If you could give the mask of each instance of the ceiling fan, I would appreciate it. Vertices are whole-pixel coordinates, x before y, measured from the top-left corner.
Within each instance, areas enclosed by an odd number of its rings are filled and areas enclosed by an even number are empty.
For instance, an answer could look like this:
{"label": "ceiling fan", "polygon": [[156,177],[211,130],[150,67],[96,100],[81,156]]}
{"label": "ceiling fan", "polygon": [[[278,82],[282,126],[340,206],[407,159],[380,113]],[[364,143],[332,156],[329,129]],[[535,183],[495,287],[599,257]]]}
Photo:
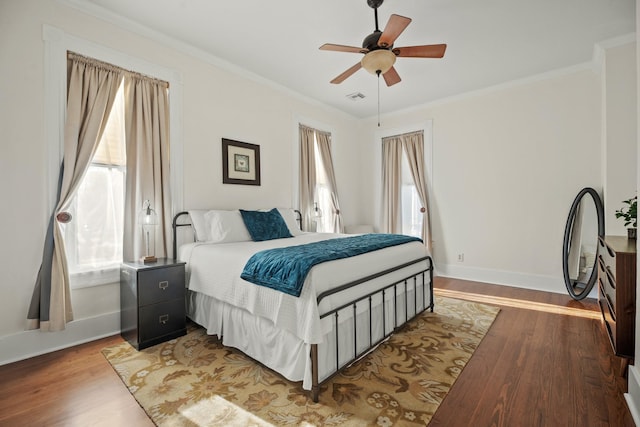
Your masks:
{"label": "ceiling fan", "polygon": [[342,82],[361,68],[364,68],[371,73],[383,76],[387,86],[392,86],[402,80],[393,66],[397,57],[438,58],[443,58],[446,48],[446,44],[425,45],[393,48],[393,44],[397,38],[411,22],[410,18],[392,14],[383,32],[379,31],[377,10],[384,0],[367,0],[367,4],[374,9],[375,25],[375,31],[367,36],[362,43],[362,48],[333,44],[324,44],[319,49],[324,50],[364,54],[362,60],[333,79],[330,83],[337,84]]}

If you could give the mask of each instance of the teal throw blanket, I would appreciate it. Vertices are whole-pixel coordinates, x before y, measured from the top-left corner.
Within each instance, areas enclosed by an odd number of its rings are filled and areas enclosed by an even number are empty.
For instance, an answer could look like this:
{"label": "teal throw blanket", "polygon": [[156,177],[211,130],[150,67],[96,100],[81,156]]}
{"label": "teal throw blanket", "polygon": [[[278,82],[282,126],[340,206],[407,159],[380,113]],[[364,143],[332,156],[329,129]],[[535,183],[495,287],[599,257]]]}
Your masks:
{"label": "teal throw blanket", "polygon": [[258,252],[252,256],[244,267],[241,278],[250,282],[277,290],[294,296],[299,297],[307,274],[314,265],[325,262],[354,256],[413,241],[421,241],[421,239],[410,236],[395,234],[366,234],[361,235],[327,240],[289,247],[271,249]]}

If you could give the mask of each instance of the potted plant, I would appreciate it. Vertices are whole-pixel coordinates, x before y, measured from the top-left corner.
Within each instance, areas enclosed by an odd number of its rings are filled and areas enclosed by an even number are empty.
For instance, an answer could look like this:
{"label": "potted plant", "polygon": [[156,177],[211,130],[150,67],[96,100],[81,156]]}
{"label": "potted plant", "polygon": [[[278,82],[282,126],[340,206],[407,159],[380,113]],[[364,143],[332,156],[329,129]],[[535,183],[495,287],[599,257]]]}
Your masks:
{"label": "potted plant", "polygon": [[624,225],[627,226],[628,238],[632,239],[636,239],[637,233],[637,196],[627,200],[625,200],[622,202],[625,206],[619,210],[615,211],[616,218],[624,218]]}

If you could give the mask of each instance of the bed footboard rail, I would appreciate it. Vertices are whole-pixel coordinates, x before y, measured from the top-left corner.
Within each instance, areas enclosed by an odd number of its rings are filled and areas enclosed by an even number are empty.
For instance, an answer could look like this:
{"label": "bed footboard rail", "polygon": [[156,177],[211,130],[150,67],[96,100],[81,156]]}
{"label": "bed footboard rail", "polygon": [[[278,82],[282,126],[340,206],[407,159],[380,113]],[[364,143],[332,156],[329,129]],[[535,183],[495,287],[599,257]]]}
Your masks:
{"label": "bed footboard rail", "polygon": [[[324,292],[317,296],[318,305],[325,298],[368,281],[379,278],[407,267],[427,261],[427,266],[409,275],[339,306],[321,315],[321,320],[329,316],[334,316],[335,348],[335,371],[319,382],[318,351],[318,344],[311,344],[312,396],[313,402],[318,402],[320,385],[328,380],[370,352],[380,344],[386,340],[402,326],[428,309],[432,312],[434,307],[433,294],[433,262],[431,256],[425,256],[363,278],[348,283]],[[348,360],[341,363],[339,347],[339,313],[352,306],[353,330],[353,356]],[[368,327],[368,347],[358,352],[357,315],[358,303],[364,303],[369,316]],[[374,340],[373,335],[373,299],[376,295],[381,297],[382,317],[382,333],[380,337]],[[399,285],[404,295],[404,322],[398,323],[398,289]],[[394,323],[390,329],[386,324],[388,295],[391,295],[392,301],[391,307]],[[409,316],[410,299],[409,294],[413,290],[413,314]],[[422,303],[419,308],[418,301],[418,292],[421,288]],[[427,304],[426,297],[428,291],[429,303]],[[413,287],[407,284],[413,280]],[[428,283],[425,279],[428,274]]]}

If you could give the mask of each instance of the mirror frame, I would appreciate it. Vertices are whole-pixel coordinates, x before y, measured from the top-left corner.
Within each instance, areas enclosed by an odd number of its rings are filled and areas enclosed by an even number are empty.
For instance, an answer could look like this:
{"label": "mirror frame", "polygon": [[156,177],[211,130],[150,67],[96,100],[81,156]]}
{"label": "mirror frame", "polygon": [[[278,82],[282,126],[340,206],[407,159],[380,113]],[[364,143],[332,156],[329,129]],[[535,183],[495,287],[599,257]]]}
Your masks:
{"label": "mirror frame", "polygon": [[581,190],[576,197],[573,202],[570,209],[565,228],[563,244],[563,273],[565,285],[570,296],[575,300],[582,300],[590,293],[597,279],[597,268],[598,258],[596,255],[591,275],[584,289],[578,293],[575,291],[573,282],[569,276],[568,261],[572,227],[578,207],[583,197],[589,194],[593,199],[596,209],[598,225],[598,234],[597,238],[604,237],[605,232],[604,228],[604,210],[602,201],[597,191],[589,186]]}

